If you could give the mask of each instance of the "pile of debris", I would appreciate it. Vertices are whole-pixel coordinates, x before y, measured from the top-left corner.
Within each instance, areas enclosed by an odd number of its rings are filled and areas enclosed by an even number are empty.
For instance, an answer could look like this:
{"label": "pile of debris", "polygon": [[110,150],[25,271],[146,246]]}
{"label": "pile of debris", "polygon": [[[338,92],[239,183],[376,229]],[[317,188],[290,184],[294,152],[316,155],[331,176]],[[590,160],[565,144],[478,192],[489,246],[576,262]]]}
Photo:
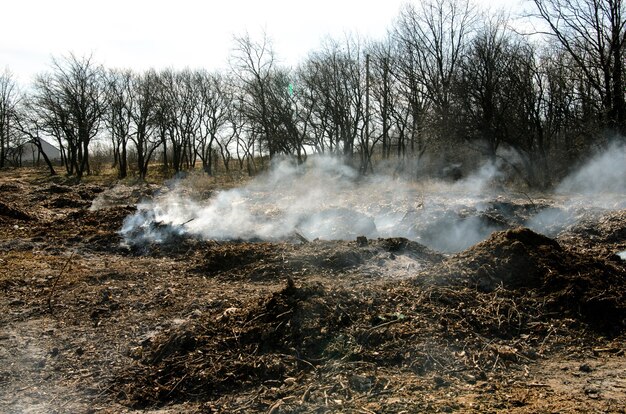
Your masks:
{"label": "pile of debris", "polygon": [[[17,180],[0,183],[0,264],[6,300],[1,302],[4,323],[13,326],[9,335],[0,335],[7,362],[19,351],[23,367],[5,363],[0,400],[20,407],[22,397],[78,412],[71,400],[79,396],[87,406],[97,401],[106,413],[182,404],[172,409],[189,412],[321,412],[512,411],[566,411],[571,405],[540,406],[551,384],[532,378],[536,366],[555,371],[554,381],[565,384],[563,371],[551,368],[575,356],[578,366],[566,374],[587,374],[594,368],[577,361],[600,354],[623,368],[626,325],[626,262],[615,254],[626,250],[626,210],[579,215],[577,223],[556,223],[553,238],[524,227],[537,215],[568,212],[537,201],[497,199],[481,204],[475,201],[446,213],[444,202],[427,211],[418,205],[408,213],[393,211],[415,235],[435,241],[438,231],[452,237],[459,228],[478,229],[478,233],[496,231],[483,241],[455,254],[436,251],[417,238],[361,236],[360,232],[374,232],[368,215],[359,215],[362,227],[335,226],[332,217],[347,222],[353,210],[332,209],[319,213],[315,220],[342,233],[355,229],[356,240],[317,240],[295,232],[277,240],[206,240],[186,234],[184,224],[172,225],[146,215],[145,227],[136,227],[138,244],[125,246],[119,231],[126,219],[138,211],[134,202],[157,191],[149,186],[119,188],[54,179],[23,183]],[[599,398],[596,406],[608,411],[623,406],[624,396],[619,377],[611,395],[581,388],[582,398]],[[52,383],[71,392],[67,401],[52,401],[39,389]],[[148,232],[165,234],[164,239],[140,237]]]}
{"label": "pile of debris", "polygon": [[436,284],[461,285],[471,287],[480,291],[489,292],[501,288],[545,296],[548,304],[555,311],[562,311],[567,315],[581,317],[598,327],[615,332],[623,330],[626,326],[626,263],[615,255],[603,258],[566,246],[562,246],[555,240],[536,233],[526,228],[521,227],[510,230],[495,233],[485,241],[447,259],[436,269],[430,269],[418,279],[421,284],[426,280]]}
{"label": "pile of debris", "polygon": [[[154,406],[173,401],[199,401],[218,411],[227,408],[222,397],[234,392],[246,396],[248,407],[255,410],[271,410],[270,400],[293,401],[283,406],[301,412],[312,411],[328,406],[320,390],[334,385],[337,377],[360,365],[362,375],[346,378],[344,408],[376,400],[376,383],[381,380],[380,371],[389,368],[429,378],[442,370],[451,374],[435,379],[435,386],[454,380],[475,381],[500,369],[504,372],[520,362],[533,360],[551,349],[556,349],[581,338],[583,330],[610,336],[620,336],[626,327],[626,268],[623,263],[607,261],[578,253],[526,228],[494,233],[488,240],[446,259],[407,239],[383,239],[351,244],[354,254],[361,259],[349,262],[356,269],[382,249],[410,254],[428,252],[431,265],[410,279],[397,283],[378,281],[375,289],[324,282],[303,282],[300,286],[288,275],[313,265],[315,260],[304,263],[302,252],[297,266],[269,267],[274,277],[285,277],[287,281],[284,288],[256,302],[247,302],[209,317],[203,317],[154,337],[136,352],[136,365],[122,374],[118,388],[126,403],[138,407]],[[244,244],[229,245],[207,254],[204,271],[226,276],[238,273],[238,279],[254,273],[255,267],[295,258],[299,255],[283,246]],[[332,242],[299,246],[323,252]],[[335,277],[346,272],[347,266],[333,267]],[[307,280],[325,268],[318,264]],[[554,325],[559,325],[559,335],[553,335]],[[250,261],[238,261],[249,255]],[[593,333],[586,340],[593,342]]]}

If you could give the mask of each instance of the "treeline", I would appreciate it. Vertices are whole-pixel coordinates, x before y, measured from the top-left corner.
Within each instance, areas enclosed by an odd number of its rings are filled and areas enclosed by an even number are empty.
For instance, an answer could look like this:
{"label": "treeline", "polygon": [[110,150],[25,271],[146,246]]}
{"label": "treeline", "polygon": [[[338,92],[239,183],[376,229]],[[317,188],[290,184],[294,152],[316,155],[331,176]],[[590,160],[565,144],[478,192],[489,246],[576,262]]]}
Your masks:
{"label": "treeline", "polygon": [[229,71],[217,72],[198,70],[134,72],[130,70],[106,69],[88,57],[53,60],[53,71],[37,76],[27,94],[19,94],[9,73],[0,78],[0,167],[5,164],[12,143],[28,141],[40,147],[42,136],[55,139],[67,174],[79,177],[90,172],[90,144],[96,139],[110,141],[120,178],[127,176],[130,168],[143,178],[157,155],[174,173],[200,166],[210,175],[218,162],[226,169],[238,168],[254,173],[259,159],[287,154],[302,162],[310,153],[334,153],[344,157],[366,175],[389,159],[398,171],[414,174],[424,172],[423,165],[437,168],[454,163],[464,163],[477,156],[505,161],[531,186],[546,187],[576,159],[612,136],[626,136],[626,96],[625,85],[626,13],[624,0],[535,0],[535,21],[549,28],[544,36],[525,36],[509,28],[505,16],[486,16],[464,0],[440,0],[404,5],[384,40],[368,42],[349,36],[341,40],[328,39],[295,69],[279,65],[267,37],[256,41],[247,35],[236,37]]}

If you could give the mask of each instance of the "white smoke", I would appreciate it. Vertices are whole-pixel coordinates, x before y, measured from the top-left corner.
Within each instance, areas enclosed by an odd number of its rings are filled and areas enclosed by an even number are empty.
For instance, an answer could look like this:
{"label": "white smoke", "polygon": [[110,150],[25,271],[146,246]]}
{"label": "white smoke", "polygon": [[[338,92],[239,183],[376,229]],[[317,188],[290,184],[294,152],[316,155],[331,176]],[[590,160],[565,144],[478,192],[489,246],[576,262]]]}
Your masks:
{"label": "white smoke", "polygon": [[[577,172],[563,181],[552,204],[537,206],[522,211],[500,201],[500,179],[504,176],[497,164],[486,163],[465,179],[451,183],[437,181],[413,182],[382,175],[363,177],[336,157],[313,156],[302,166],[290,160],[277,161],[268,172],[240,188],[218,191],[206,199],[198,199],[183,185],[175,185],[167,192],[139,205],[136,213],[125,220],[121,233],[129,244],[158,243],[177,236],[196,237],[209,240],[280,240],[296,238],[353,240],[356,236],[377,237],[406,237],[443,252],[459,251],[485,239],[494,231],[521,224],[548,235],[554,235],[581,217],[581,209],[598,208],[625,208],[624,189],[624,148],[622,144],[594,157]],[[578,190],[579,194],[563,194]]]}
{"label": "white smoke", "polygon": [[334,158],[315,158],[308,166],[299,166],[287,160],[276,163],[269,173],[253,181],[245,187],[220,191],[207,200],[196,201],[186,195],[181,187],[176,187],[170,192],[151,201],[140,204],[137,213],[126,220],[121,232],[127,238],[139,237],[144,240],[158,242],[169,236],[172,231],[215,240],[236,239],[280,239],[294,233],[301,224],[306,237],[325,237],[331,230],[323,227],[336,227],[343,218],[329,213],[315,223],[312,219],[314,213],[340,207],[338,200],[348,193],[357,174],[354,170],[342,164]]}
{"label": "white smoke", "polygon": [[498,159],[497,161],[489,161],[481,165],[477,171],[465,178],[454,183],[451,188],[458,192],[478,196],[482,196],[493,191],[495,182],[504,176],[501,167],[501,163]]}
{"label": "white smoke", "polygon": [[555,198],[559,205],[543,209],[528,222],[528,227],[549,236],[554,236],[566,228],[576,223],[586,214],[600,214],[608,210],[618,210],[626,208],[626,144],[615,142],[603,150],[593,155],[579,168],[564,179],[555,189]]}
{"label": "white smoke", "polygon": [[[274,240],[287,238],[297,233],[307,239],[353,239],[358,236],[377,237],[405,237],[425,243],[445,251],[459,250],[485,238],[494,230],[475,219],[455,215],[449,223],[450,217],[440,214],[448,209],[457,209],[480,200],[478,195],[497,174],[497,170],[492,164],[481,168],[477,174],[454,184],[429,183],[417,184],[386,176],[360,177],[357,171],[337,158],[321,156],[310,157],[305,165],[298,165],[289,160],[278,161],[269,172],[241,188],[219,191],[206,200],[195,200],[185,192],[182,186],[174,186],[172,190],[150,201],[139,203],[137,213],[125,220],[121,233],[129,243],[162,242],[173,236],[185,235],[214,240],[255,239]],[[440,231],[433,230],[439,225]]]}
{"label": "white smoke", "polygon": [[568,194],[577,193],[589,196],[603,195],[602,196],[613,194],[623,197],[626,193],[626,144],[615,142],[605,150],[596,154],[579,169],[565,178],[557,188],[557,193],[564,194]]}

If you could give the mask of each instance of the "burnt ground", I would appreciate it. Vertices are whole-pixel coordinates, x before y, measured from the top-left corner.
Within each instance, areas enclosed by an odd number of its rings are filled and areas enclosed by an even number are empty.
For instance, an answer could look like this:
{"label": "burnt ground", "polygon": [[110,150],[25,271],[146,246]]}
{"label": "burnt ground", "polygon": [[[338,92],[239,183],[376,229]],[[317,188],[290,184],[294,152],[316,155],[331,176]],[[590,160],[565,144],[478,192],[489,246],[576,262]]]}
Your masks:
{"label": "burnt ground", "polygon": [[[183,237],[141,247],[124,245],[118,233],[124,218],[135,211],[135,203],[158,190],[154,185],[117,186],[112,198],[111,186],[46,177],[32,170],[0,171],[0,411],[11,413],[87,412],[110,413],[156,412],[165,413],[210,412],[328,413],[477,412],[624,412],[626,405],[626,265],[615,253],[626,250],[626,209],[587,216],[548,239],[524,227],[510,227],[457,254],[443,255],[404,238],[344,241],[307,241],[297,237],[283,242],[205,241]],[[90,210],[95,199],[102,209]]]}

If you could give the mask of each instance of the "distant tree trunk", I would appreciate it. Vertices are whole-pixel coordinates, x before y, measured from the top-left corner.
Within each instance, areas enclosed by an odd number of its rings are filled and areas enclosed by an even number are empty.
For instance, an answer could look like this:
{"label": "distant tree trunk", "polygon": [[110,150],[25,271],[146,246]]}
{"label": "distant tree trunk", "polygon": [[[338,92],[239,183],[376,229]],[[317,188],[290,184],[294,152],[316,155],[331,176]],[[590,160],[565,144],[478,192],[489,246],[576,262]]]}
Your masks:
{"label": "distant tree trunk", "polygon": [[121,150],[121,152],[119,160],[119,178],[123,179],[127,177],[128,172],[127,163],[127,145],[123,143]]}
{"label": "distant tree trunk", "polygon": [[38,149],[39,153],[43,158],[47,166],[50,173],[50,175],[54,176],[57,175],[57,174],[49,158],[43,149],[42,146],[40,139],[34,139],[33,142]]}
{"label": "distant tree trunk", "polygon": [[163,171],[167,173],[169,171],[168,158],[168,154],[167,139],[165,138],[165,134],[163,134],[162,144],[163,148],[163,156],[162,160],[163,164]]}

